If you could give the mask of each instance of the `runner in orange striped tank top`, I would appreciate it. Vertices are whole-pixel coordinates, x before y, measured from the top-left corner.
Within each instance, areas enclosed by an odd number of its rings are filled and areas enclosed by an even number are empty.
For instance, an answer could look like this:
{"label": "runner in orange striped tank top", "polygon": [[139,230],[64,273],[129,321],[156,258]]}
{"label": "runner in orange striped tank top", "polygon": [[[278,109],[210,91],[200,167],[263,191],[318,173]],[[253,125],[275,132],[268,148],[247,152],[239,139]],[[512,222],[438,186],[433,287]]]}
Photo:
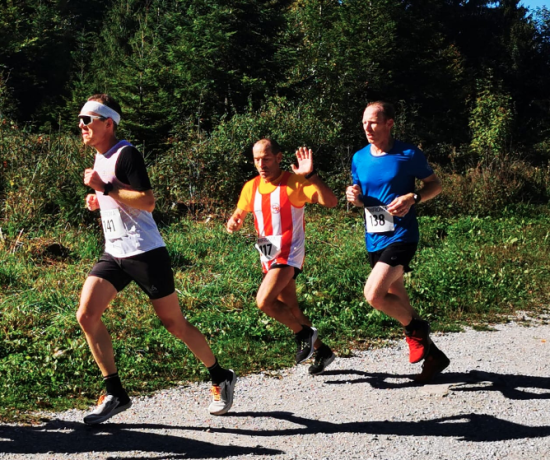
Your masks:
{"label": "runner in orange striped tank top", "polygon": [[255,247],[259,251],[264,278],[257,295],[258,308],[293,331],[297,345],[296,361],[297,365],[316,353],[315,362],[309,369],[310,374],[319,374],[334,360],[335,356],[330,348],[317,337],[317,331],[300,309],[297,300],[295,279],[302,270],[305,252],[304,209],[306,203],[318,203],[327,207],[335,207],[338,199],[317,174],[314,168],[311,150],[301,146],[296,153],[298,167],[292,165],[293,173],[281,170],[282,153],[280,147],[274,140],[262,139],[253,146],[254,163],[259,175],[246,183],[242,190],[236,210],[228,221],[226,227],[229,233],[240,230],[248,213],[252,211],[258,238]]}

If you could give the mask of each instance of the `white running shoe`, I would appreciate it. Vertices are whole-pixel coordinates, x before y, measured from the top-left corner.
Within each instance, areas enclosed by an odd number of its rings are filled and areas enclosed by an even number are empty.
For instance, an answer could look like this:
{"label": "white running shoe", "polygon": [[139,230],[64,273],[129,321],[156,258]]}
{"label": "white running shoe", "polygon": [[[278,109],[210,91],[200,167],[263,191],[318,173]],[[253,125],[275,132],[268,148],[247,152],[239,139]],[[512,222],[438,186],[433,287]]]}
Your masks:
{"label": "white running shoe", "polygon": [[213,385],[211,389],[213,400],[208,409],[210,414],[215,415],[222,415],[228,412],[232,406],[233,402],[234,390],[237,378],[235,372],[229,368],[231,375],[230,379],[224,381],[218,385]]}
{"label": "white running shoe", "polygon": [[126,404],[120,404],[119,398],[113,395],[107,394],[109,395],[101,395],[98,401],[98,405],[94,410],[84,417],[84,423],[91,425],[101,423],[115,415],[131,407],[132,403],[130,399]]}

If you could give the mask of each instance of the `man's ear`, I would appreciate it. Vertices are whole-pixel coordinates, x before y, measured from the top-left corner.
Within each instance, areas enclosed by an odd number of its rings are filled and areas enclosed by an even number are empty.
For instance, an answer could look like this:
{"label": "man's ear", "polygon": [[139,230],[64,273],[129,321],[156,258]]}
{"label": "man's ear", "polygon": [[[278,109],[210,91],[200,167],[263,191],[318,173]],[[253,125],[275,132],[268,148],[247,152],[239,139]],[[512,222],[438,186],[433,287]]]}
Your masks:
{"label": "man's ear", "polygon": [[112,129],[114,132],[115,127],[114,124],[114,120],[113,122],[112,118],[107,118],[105,122],[108,128]]}

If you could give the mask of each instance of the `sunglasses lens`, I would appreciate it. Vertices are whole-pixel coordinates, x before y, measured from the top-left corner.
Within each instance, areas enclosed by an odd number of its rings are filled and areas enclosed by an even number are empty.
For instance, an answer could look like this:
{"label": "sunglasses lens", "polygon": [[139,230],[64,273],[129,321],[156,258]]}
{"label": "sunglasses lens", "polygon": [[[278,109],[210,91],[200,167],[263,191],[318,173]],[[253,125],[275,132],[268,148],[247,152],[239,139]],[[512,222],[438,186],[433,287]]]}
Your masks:
{"label": "sunglasses lens", "polygon": [[80,116],[79,118],[85,126],[89,125],[92,121],[92,117],[88,116]]}

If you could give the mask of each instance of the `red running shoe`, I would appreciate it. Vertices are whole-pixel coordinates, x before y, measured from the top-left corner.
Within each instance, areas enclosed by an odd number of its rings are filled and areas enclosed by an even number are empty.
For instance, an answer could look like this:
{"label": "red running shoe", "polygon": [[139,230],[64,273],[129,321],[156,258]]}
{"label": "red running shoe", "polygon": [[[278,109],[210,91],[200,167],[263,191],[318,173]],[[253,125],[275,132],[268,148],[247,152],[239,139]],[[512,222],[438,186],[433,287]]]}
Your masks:
{"label": "red running shoe", "polygon": [[426,357],[430,351],[431,340],[429,336],[430,330],[430,324],[426,321],[418,319],[414,320],[417,327],[410,332],[405,331],[406,339],[409,346],[409,359],[411,363],[417,363]]}

